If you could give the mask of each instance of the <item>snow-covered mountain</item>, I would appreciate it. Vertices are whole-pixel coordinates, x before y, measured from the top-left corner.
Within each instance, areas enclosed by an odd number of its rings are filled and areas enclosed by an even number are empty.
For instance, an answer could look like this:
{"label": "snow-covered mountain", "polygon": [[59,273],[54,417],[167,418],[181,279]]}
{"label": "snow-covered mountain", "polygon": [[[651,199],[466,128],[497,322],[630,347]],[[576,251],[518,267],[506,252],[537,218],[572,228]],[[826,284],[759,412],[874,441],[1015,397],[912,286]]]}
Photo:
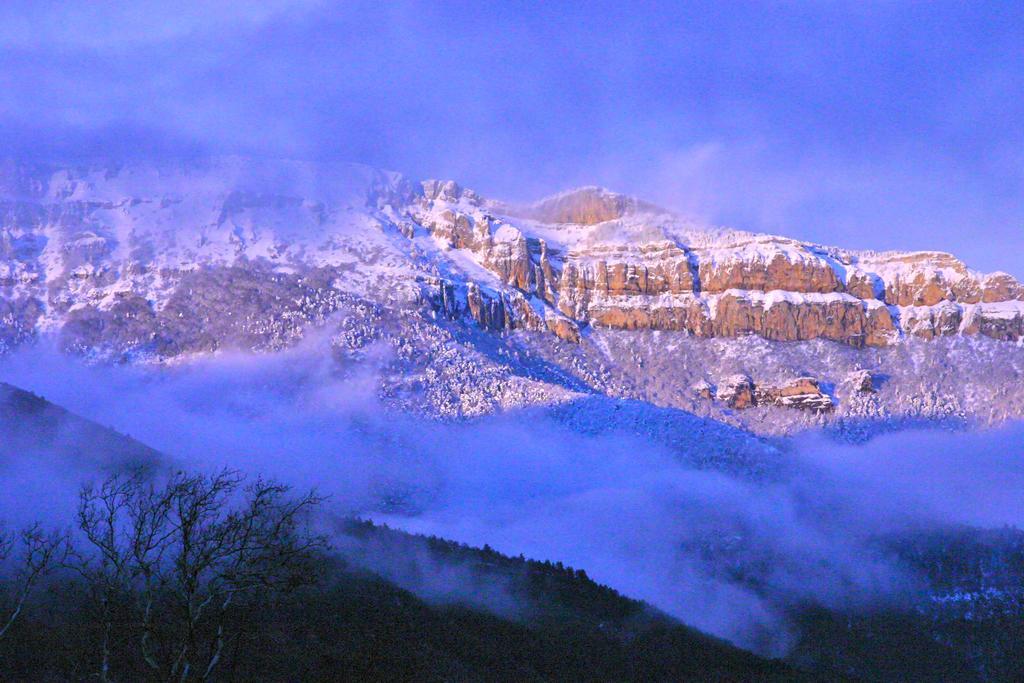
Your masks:
{"label": "snow-covered mountain", "polygon": [[196,162],[64,165],[8,163],[0,165],[0,340],[6,350],[52,335],[68,353],[139,362],[167,362],[234,348],[273,353],[323,329],[341,368],[374,367],[381,397],[390,404],[444,417],[472,416],[515,407],[587,412],[616,410],[625,398],[685,421],[695,415],[760,432],[787,432],[822,423],[855,435],[910,420],[992,423],[1024,414],[1024,287],[1007,273],[977,273],[948,253],[857,252],[788,239],[699,225],[650,204],[598,188],[582,188],[523,207],[486,198],[453,182],[418,181],[356,165],[257,160],[229,157]]}

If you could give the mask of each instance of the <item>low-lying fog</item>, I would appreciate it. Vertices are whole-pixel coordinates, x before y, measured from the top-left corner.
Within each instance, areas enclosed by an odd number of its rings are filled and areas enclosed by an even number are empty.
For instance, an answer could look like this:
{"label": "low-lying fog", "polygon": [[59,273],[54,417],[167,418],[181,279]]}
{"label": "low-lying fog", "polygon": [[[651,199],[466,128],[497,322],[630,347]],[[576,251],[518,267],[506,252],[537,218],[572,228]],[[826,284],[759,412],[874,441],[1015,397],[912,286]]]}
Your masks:
{"label": "low-lying fog", "polygon": [[[906,432],[881,436],[862,446],[842,446],[813,434],[794,440],[782,473],[768,481],[690,468],[662,446],[627,435],[583,436],[531,413],[529,421],[514,413],[461,424],[444,424],[386,412],[375,399],[375,375],[338,377],[318,340],[290,352],[264,356],[224,355],[167,368],[91,366],[39,348],[10,356],[0,364],[0,378],[167,453],[182,467],[207,469],[229,466],[328,494],[331,514],[356,514],[402,528],[583,568],[596,580],[647,601],[697,627],[764,652],[782,654],[790,641],[783,614],[788,605],[810,600],[838,608],[899,600],[918,586],[917,578],[869,541],[880,534],[957,523],[985,526],[1024,525],[1024,424],[978,433]],[[14,525],[42,516],[51,524],[69,524],[78,484],[95,473],[55,458],[7,456],[0,464],[6,494],[0,498],[0,518]],[[681,447],[701,449],[698,441]]]}

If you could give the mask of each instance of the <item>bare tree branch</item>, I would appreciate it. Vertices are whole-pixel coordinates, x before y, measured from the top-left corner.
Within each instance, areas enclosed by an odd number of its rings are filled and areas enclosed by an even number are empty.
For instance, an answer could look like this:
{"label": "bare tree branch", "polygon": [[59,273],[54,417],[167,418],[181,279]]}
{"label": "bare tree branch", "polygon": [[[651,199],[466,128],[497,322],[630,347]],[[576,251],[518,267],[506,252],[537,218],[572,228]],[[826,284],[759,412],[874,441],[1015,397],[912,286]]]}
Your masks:
{"label": "bare tree branch", "polygon": [[62,565],[70,550],[68,535],[55,532],[47,533],[43,531],[41,526],[37,523],[23,530],[18,536],[20,543],[16,542],[15,534],[0,534],[0,562],[5,562],[13,555],[15,546],[20,545],[22,552],[13,576],[14,589],[9,614],[0,621],[0,638],[3,638],[21,614],[30,595],[40,580],[56,567]]}
{"label": "bare tree branch", "polygon": [[[137,615],[139,656],[154,673],[171,680],[209,679],[223,658],[225,644],[231,636],[230,616],[240,597],[284,591],[313,581],[312,554],[326,545],[324,538],[309,532],[309,516],[323,500],[313,492],[294,498],[287,486],[258,479],[246,485],[240,473],[226,469],[209,476],[175,473],[159,486],[140,475],[112,476],[97,487],[82,488],[78,516],[79,526],[92,551],[75,555],[76,570],[91,583],[100,599],[106,636],[111,632],[111,601],[119,594],[132,595]],[[108,675],[109,654],[105,648],[101,660],[101,678]]]}

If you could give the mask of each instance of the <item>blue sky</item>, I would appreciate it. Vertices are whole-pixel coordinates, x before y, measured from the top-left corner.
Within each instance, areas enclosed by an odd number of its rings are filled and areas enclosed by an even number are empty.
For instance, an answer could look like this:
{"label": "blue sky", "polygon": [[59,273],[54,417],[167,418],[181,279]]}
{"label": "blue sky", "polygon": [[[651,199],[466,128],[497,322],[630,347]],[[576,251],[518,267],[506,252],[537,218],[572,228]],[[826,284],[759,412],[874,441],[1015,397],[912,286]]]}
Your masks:
{"label": "blue sky", "polygon": [[982,270],[1004,269],[1024,278],[1024,3],[1001,2],[413,3],[376,3],[273,0],[261,3],[121,2],[89,3],[7,0],[0,8],[0,137],[12,153],[33,155],[173,155],[202,151],[352,160],[400,170],[417,177],[452,177],[489,195],[516,200],[531,199],[578,184],[601,184],[667,205],[713,222],[859,248],[951,250]]}

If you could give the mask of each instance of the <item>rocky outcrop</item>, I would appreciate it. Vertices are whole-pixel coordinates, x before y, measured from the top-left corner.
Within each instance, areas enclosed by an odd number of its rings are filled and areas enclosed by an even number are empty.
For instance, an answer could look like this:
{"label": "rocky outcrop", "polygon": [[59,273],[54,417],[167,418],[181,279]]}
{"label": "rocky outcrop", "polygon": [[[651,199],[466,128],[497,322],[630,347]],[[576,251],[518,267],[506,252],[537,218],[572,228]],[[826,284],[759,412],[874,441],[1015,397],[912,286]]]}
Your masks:
{"label": "rocky outcrop", "polygon": [[548,330],[556,336],[564,341],[572,343],[579,343],[581,339],[579,327],[571,320],[563,316],[557,315],[550,315],[545,318],[545,324]]}
{"label": "rocky outcrop", "polygon": [[872,300],[876,300],[880,301],[884,300],[884,284],[879,276],[875,274],[862,271],[858,269],[848,269],[845,288],[846,292],[855,297],[867,301]]}
{"label": "rocky outcrop", "polygon": [[726,378],[719,383],[716,395],[716,399],[731,408],[742,409],[756,405],[754,382],[746,375],[738,374]]}
{"label": "rocky outcrop", "polygon": [[[830,395],[822,390],[817,379],[812,377],[801,377],[793,379],[778,387],[767,385],[756,385],[748,375],[739,374],[728,377],[721,381],[714,395],[715,399],[734,409],[743,409],[758,406],[771,406],[803,410],[817,413],[833,410],[834,402]],[[708,400],[712,397],[711,386],[705,382],[694,387],[695,394]]]}
{"label": "rocky outcrop", "polygon": [[489,240],[485,242],[482,251],[483,265],[499,276],[503,283],[527,292],[537,291],[543,274],[531,258],[526,238],[520,230],[508,225],[499,225],[493,234],[488,230]]}
{"label": "rocky outcrop", "polygon": [[538,267],[535,271],[536,285],[535,289],[538,295],[551,306],[555,306],[557,301],[561,273],[555,266],[545,240],[539,238],[537,242],[538,248]]}
{"label": "rocky outcrop", "polygon": [[884,284],[884,302],[897,306],[933,306],[945,301],[958,301],[964,303],[977,303],[981,300],[980,287],[976,279],[971,277],[965,265],[951,255],[938,252],[921,252],[908,254],[894,254],[867,260],[866,265],[880,273]]}
{"label": "rocky outcrop", "polygon": [[981,303],[991,303],[1015,300],[1024,300],[1024,286],[1009,274],[1001,272],[986,275],[981,282]]}
{"label": "rocky outcrop", "polygon": [[834,403],[831,397],[821,389],[818,380],[812,377],[800,377],[786,383],[780,387],[758,387],[755,393],[755,404],[760,405],[773,405],[779,407],[794,408],[818,413],[828,411],[834,407]]}
{"label": "rocky outcrop", "polygon": [[483,294],[478,284],[472,282],[467,285],[466,304],[470,316],[483,328],[494,331],[501,331],[507,329],[510,321],[506,316],[504,302],[501,297],[491,297]]}
{"label": "rocky outcrop", "polygon": [[961,333],[968,335],[979,334],[1002,341],[1019,342],[1024,336],[1024,311],[1021,306],[1007,305],[1012,302],[999,302],[988,307],[982,306],[970,309],[964,316],[960,329]]}
{"label": "rocky outcrop", "polygon": [[491,245],[491,229],[488,219],[475,219],[467,214],[450,209],[446,209],[426,225],[432,235],[447,242],[451,247],[458,249],[467,249],[475,251],[486,251]]}
{"label": "rocky outcrop", "polygon": [[596,187],[586,187],[543,200],[527,208],[515,212],[527,217],[546,223],[563,223],[583,225],[592,225],[621,218],[629,212],[636,209],[640,204],[637,200]]}
{"label": "rocky outcrop", "polygon": [[698,397],[705,400],[710,400],[714,398],[714,388],[710,383],[705,380],[702,380],[691,387],[694,394]]}
{"label": "rocky outcrop", "polygon": [[961,261],[950,254],[939,252],[916,252],[866,256],[861,261],[861,267],[876,272],[883,289],[881,297],[887,304],[902,307],[927,307],[949,302],[965,304],[994,303],[1015,300],[1024,300],[1024,288],[1009,274],[999,272],[986,275],[973,272]]}
{"label": "rocky outcrop", "polygon": [[643,295],[679,294],[693,292],[695,278],[689,254],[670,241],[638,245],[618,244],[602,245],[582,251],[572,252],[566,258],[557,287],[559,307],[565,314],[575,317],[585,317],[592,301],[599,299],[604,301],[611,297]]}
{"label": "rocky outcrop", "polygon": [[426,180],[421,183],[421,198],[423,202],[438,201],[457,202],[462,199],[471,204],[480,204],[482,200],[480,196],[470,189],[462,188],[457,182],[450,180],[446,181],[438,180]]}
{"label": "rocky outcrop", "polygon": [[635,299],[631,301],[623,301],[612,298],[604,298],[590,305],[586,318],[588,323],[595,326],[616,329],[648,329],[674,331],[684,331],[697,336],[712,336],[714,332],[707,302],[697,297],[684,296],[665,299]]}
{"label": "rocky outcrop", "polygon": [[938,336],[949,336],[958,334],[962,320],[962,310],[958,305],[948,301],[943,301],[938,304],[930,306],[921,306],[909,307],[902,309],[900,323],[902,328],[907,334],[927,339],[931,339]]}
{"label": "rocky outcrop", "polygon": [[421,302],[425,303],[445,319],[456,320],[464,315],[471,319],[481,328],[495,332],[507,332],[515,330],[548,331],[563,340],[572,343],[579,343],[581,337],[578,325],[573,321],[548,308],[538,305],[537,301],[517,290],[501,291],[486,290],[476,283],[470,282],[463,289],[446,280],[428,279],[422,282],[424,289]]}
{"label": "rocky outcrop", "polygon": [[876,393],[875,378],[873,374],[867,370],[858,370],[851,373],[847,376],[846,381],[848,385],[854,392],[862,394]]}
{"label": "rocky outcrop", "polygon": [[843,283],[828,260],[812,252],[793,249],[791,245],[785,245],[769,240],[747,244],[740,244],[728,249],[697,250],[700,291],[707,293],[718,293],[733,289],[762,291],[766,292],[778,290],[801,293],[823,293],[840,292],[844,290]]}
{"label": "rocky outcrop", "polygon": [[759,292],[749,293],[725,293],[718,299],[712,326],[715,336],[739,336],[745,334],[758,334],[772,340],[789,341],[823,338],[844,342],[856,346],[876,346],[890,343],[894,328],[892,320],[885,306],[871,305],[849,296],[837,295],[820,297],[802,296],[763,295]]}
{"label": "rocky outcrop", "polygon": [[478,255],[481,265],[495,274],[504,284],[524,292],[534,292],[553,305],[556,298],[558,276],[551,262],[546,245],[543,240],[538,240],[532,245],[520,229],[487,215],[472,216],[452,209],[445,209],[426,223],[425,227],[433,237],[445,243],[451,248],[468,250]]}

